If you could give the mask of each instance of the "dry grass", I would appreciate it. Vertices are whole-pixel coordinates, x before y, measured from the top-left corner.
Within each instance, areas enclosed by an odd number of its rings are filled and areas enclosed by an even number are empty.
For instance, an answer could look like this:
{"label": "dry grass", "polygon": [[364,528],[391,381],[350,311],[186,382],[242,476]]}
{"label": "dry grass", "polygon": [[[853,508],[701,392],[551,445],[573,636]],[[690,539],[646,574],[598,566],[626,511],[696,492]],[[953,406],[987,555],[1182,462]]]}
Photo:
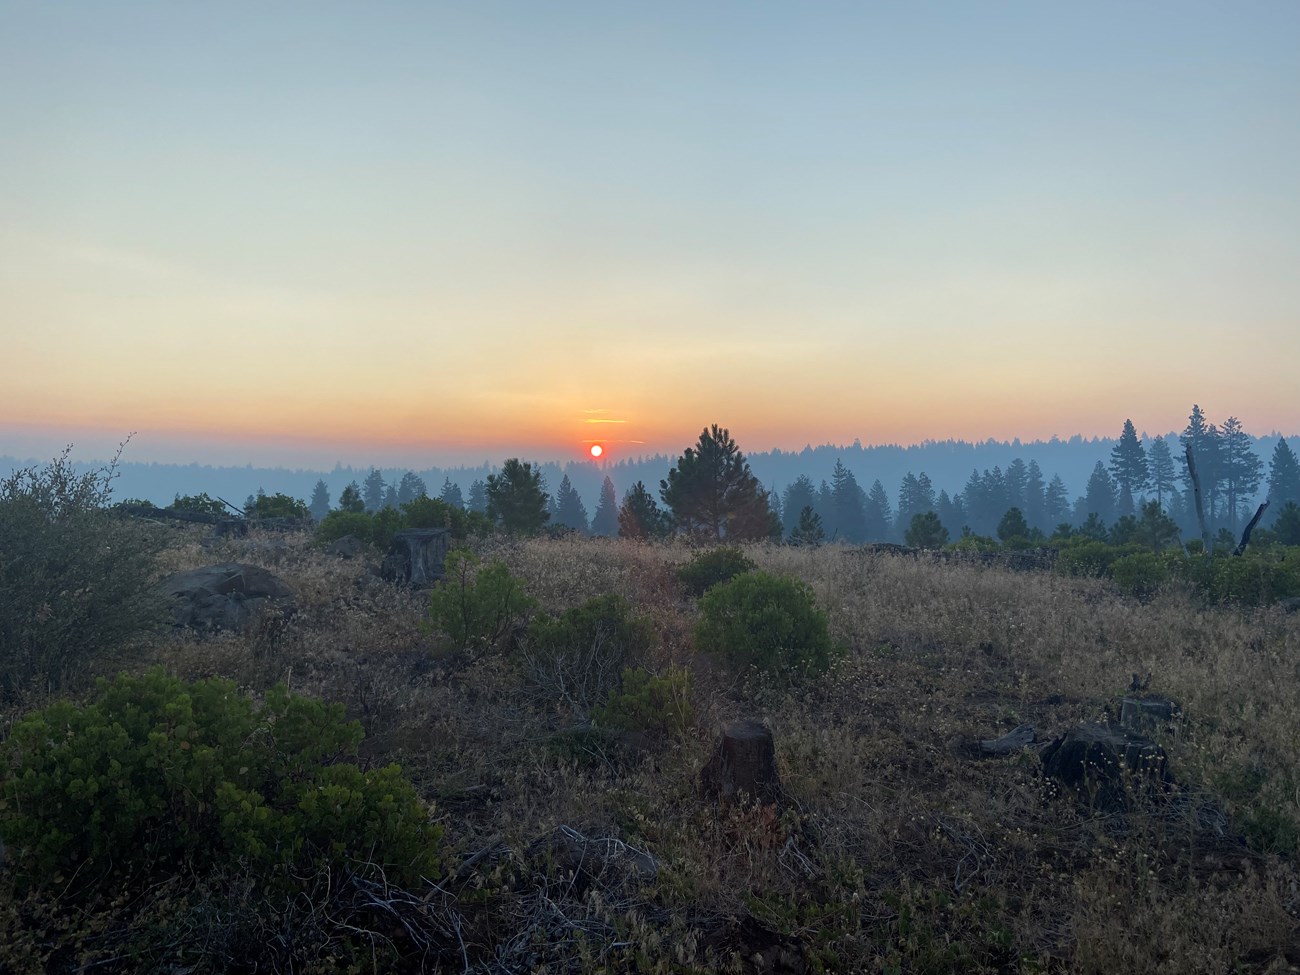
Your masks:
{"label": "dry grass", "polygon": [[[1300,816],[1300,615],[1201,609],[1175,592],[1146,604],[1122,599],[1102,582],[844,548],[754,548],[748,553],[762,568],[810,583],[848,654],[832,674],[801,690],[751,686],[692,649],[693,609],[671,574],[690,550],[597,540],[534,540],[484,545],[484,556],[503,558],[543,607],[556,611],[609,591],[626,597],[652,624],[655,664],[690,667],[700,728],[668,746],[629,754],[569,728],[572,716],[528,687],[510,654],[454,655],[422,627],[422,597],[375,582],[362,564],[327,559],[301,538],[260,536],[205,550],[194,533],[166,553],[169,571],[230,559],[263,564],[298,589],[300,613],[241,637],[164,636],[137,650],[132,668],[160,661],[183,677],[222,674],[256,693],[281,680],[297,691],[341,701],[366,726],[368,758],[402,763],[445,822],[456,862],[474,855],[463,917],[471,962],[482,970],[691,971],[756,970],[741,918],[801,943],[813,968],[828,971],[1285,972],[1300,962],[1300,909],[1294,849],[1262,850],[1260,836],[1282,844]],[[1150,675],[1150,689],[1182,702],[1186,717],[1163,737],[1175,778],[1188,788],[1179,803],[1108,818],[1045,794],[1033,752],[994,761],[971,758],[969,744],[1030,722],[1043,739],[1112,710],[1134,674]],[[782,810],[718,809],[698,796],[695,782],[720,722],[741,715],[759,717],[773,728],[788,802]],[[607,877],[585,890],[553,877],[526,852],[532,840],[561,825],[632,844],[658,858],[660,874],[648,885]],[[1219,801],[1233,817],[1225,837],[1198,826],[1197,811]],[[1237,841],[1254,822],[1255,850]]]}

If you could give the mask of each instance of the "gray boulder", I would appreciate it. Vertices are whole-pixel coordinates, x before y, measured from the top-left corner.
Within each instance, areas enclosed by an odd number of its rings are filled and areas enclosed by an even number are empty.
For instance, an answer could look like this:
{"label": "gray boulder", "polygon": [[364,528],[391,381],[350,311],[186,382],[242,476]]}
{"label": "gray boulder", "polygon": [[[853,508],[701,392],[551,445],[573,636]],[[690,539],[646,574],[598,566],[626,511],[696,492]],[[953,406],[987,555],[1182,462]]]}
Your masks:
{"label": "gray boulder", "polygon": [[344,559],[350,559],[359,556],[364,550],[365,546],[363,542],[354,535],[349,534],[341,537],[326,547],[326,553]]}
{"label": "gray boulder", "polygon": [[287,616],[296,610],[296,592],[280,579],[261,567],[239,563],[223,563],[173,575],[160,584],[160,588],[173,602],[173,625],[205,631],[229,630],[238,632],[244,630],[264,613],[273,610]]}

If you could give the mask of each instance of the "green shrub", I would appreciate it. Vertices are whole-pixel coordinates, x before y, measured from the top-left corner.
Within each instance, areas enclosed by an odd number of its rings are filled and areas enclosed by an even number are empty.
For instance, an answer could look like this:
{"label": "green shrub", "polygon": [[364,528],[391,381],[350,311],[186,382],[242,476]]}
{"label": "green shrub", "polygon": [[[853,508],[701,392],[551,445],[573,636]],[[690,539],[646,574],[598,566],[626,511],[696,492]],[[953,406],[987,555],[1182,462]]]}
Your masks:
{"label": "green shrub", "polygon": [[678,580],[692,597],[698,598],[712,587],[753,569],[757,566],[737,547],[721,547],[704,552],[696,553],[690,562],[678,569],[677,574]]}
{"label": "green shrub", "polygon": [[381,551],[388,551],[396,532],[408,527],[401,512],[391,507],[386,507],[374,512],[369,516],[371,520],[371,528],[370,541]]}
{"label": "green shrub", "polygon": [[739,576],[708,591],[700,600],[700,616],[696,629],[696,641],[701,650],[722,655],[738,671],[756,670],[774,677],[797,678],[819,674],[828,670],[837,651],[829,636],[826,615],[816,606],[810,587],[797,580],[754,571]]}
{"label": "green shrub", "polygon": [[521,656],[530,682],[550,700],[556,700],[584,717],[615,689],[625,668],[641,662],[648,653],[651,643],[651,632],[645,620],[634,615],[627,601],[614,593],[592,598],[556,617],[544,614],[531,622],[521,649]]}
{"label": "green shrub", "polygon": [[453,540],[462,541],[473,535],[483,536],[491,533],[493,525],[484,514],[467,510],[439,499],[424,496],[403,504],[401,508],[404,518],[404,528],[449,528]]}
{"label": "green shrub", "polygon": [[305,519],[310,518],[310,510],[306,502],[282,493],[277,493],[269,496],[259,491],[250,510],[246,511],[247,516],[253,518],[286,518]]}
{"label": "green shrub", "polygon": [[65,452],[45,467],[19,469],[0,482],[0,701],[16,699],[30,684],[40,684],[43,691],[74,686],[92,653],[113,649],[167,616],[153,585],[157,557],[164,537],[155,527],[108,510],[114,466],[77,475]]}
{"label": "green shrub", "polygon": [[236,692],[233,682],[215,679],[186,683],[168,676],[159,668],[138,679],[124,675],[100,685],[94,700],[83,707],[62,700],[18,722],[3,747],[5,776],[0,782],[0,830],[20,888],[75,884],[75,891],[89,896],[102,884],[119,884],[129,876],[139,883],[180,872],[202,873],[237,862],[252,870],[263,886],[292,889],[297,875],[327,866],[359,873],[378,867],[394,883],[412,883],[437,873],[440,829],[430,823],[426,809],[396,766],[364,771],[351,762],[362,735],[358,722],[344,722],[342,705],[327,705],[275,688],[260,707]]}
{"label": "green shrub", "polygon": [[219,515],[227,515],[227,509],[223,502],[211,498],[205,492],[200,494],[182,496],[177,494],[169,508],[173,510]]}
{"label": "green shrub", "polygon": [[1275,552],[1248,553],[1239,557],[1221,555],[1208,563],[1201,558],[1190,570],[1200,593],[1208,602],[1220,604],[1264,605],[1285,597],[1300,595],[1300,552],[1283,547]]}
{"label": "green shrub", "polygon": [[457,649],[492,647],[511,631],[536,605],[536,601],[524,593],[521,583],[511,575],[507,566],[497,559],[483,567],[477,556],[465,549],[455,549],[447,554],[444,577],[431,593],[427,619],[430,625],[448,636]]}
{"label": "green shrub", "polygon": [[991,553],[1000,551],[1001,547],[997,541],[990,537],[967,532],[960,538],[946,546],[947,550],[955,552],[970,554],[980,554]]}
{"label": "green shrub", "polygon": [[1120,590],[1128,595],[1145,599],[1153,595],[1170,580],[1169,561],[1151,552],[1141,552],[1119,557],[1110,566],[1110,573]]}
{"label": "green shrub", "polygon": [[605,704],[593,710],[592,716],[597,726],[623,732],[664,736],[681,735],[694,724],[694,711],[690,701],[689,670],[674,667],[667,670],[662,677],[640,668],[623,670],[620,689],[611,692]]}
{"label": "green shrub", "polygon": [[1142,546],[1136,544],[1114,545],[1082,535],[1076,535],[1060,543],[1056,564],[1057,570],[1067,575],[1089,577],[1108,576],[1113,563],[1121,557],[1147,552]]}
{"label": "green shrub", "polygon": [[337,510],[328,513],[318,524],[315,531],[315,539],[324,545],[351,534],[365,543],[372,539],[372,519],[368,513]]}

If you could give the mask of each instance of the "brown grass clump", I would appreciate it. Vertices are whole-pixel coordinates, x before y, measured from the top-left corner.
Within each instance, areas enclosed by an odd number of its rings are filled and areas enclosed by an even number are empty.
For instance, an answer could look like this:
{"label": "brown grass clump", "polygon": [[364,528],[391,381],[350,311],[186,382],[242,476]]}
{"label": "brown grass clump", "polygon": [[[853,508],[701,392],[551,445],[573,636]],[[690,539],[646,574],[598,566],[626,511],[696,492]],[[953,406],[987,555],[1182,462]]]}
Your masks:
{"label": "brown grass clump", "polygon": [[[160,662],[183,677],[221,674],[256,692],[283,680],[296,691],[339,701],[366,727],[365,754],[375,762],[399,761],[431,803],[454,852],[447,871],[458,933],[445,967],[459,971],[782,971],[778,959],[793,951],[811,971],[914,972],[1286,972],[1300,966],[1300,747],[1300,614],[1199,608],[1175,593],[1140,604],[1099,581],[843,547],[750,547],[746,552],[764,571],[793,576],[810,585],[847,654],[830,674],[795,690],[733,674],[692,647],[695,608],[672,574],[691,555],[687,548],[579,539],[484,542],[482,555],[503,559],[545,611],[558,612],[605,593],[619,594],[647,621],[653,635],[650,670],[688,666],[698,727],[666,742],[631,742],[587,724],[527,683],[515,650],[456,654],[422,624],[425,597],[378,582],[361,563],[328,559],[302,538],[258,536],[205,550],[188,534],[166,554],[168,572],[226,559],[265,564],[299,591],[299,613],[237,637],[162,636],[128,662],[133,669]],[[1081,721],[1112,716],[1135,673],[1183,706],[1183,717],[1158,734],[1180,789],[1163,801],[1104,816],[1046,792],[1034,751],[981,761],[970,746],[1028,722],[1044,741]],[[773,728],[786,801],[779,807],[719,807],[701,797],[696,783],[721,721],[756,716]],[[566,828],[593,843],[577,871],[562,852]]]}

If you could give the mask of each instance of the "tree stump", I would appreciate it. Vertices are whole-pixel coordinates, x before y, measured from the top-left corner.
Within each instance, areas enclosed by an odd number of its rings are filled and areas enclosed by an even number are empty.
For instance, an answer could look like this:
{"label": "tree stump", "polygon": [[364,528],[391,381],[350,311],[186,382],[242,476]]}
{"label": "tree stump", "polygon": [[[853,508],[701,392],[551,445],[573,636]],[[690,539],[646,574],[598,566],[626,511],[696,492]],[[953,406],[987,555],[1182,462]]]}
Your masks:
{"label": "tree stump", "polygon": [[396,533],[381,567],[381,575],[390,581],[403,582],[417,587],[433,585],[443,577],[449,540],[449,530],[445,528],[433,529],[406,529]]}
{"label": "tree stump", "polygon": [[1181,709],[1177,703],[1168,698],[1152,696],[1144,697],[1124,697],[1121,701],[1120,723],[1122,727],[1141,734],[1145,734],[1162,729],[1176,722],[1181,716]]}
{"label": "tree stump", "polygon": [[1042,754],[1043,770],[1045,775],[1074,793],[1078,798],[1095,809],[1106,812],[1122,811],[1127,808],[1131,797],[1144,791],[1160,788],[1169,781],[1166,752],[1157,744],[1123,727],[1095,724],[1087,724],[1072,729],[1050,744]]}
{"label": "tree stump", "polygon": [[701,788],[704,794],[715,797],[725,802],[738,800],[743,795],[764,803],[774,803],[780,798],[781,790],[775,759],[774,739],[769,728],[754,719],[742,719],[725,725],[713,756],[701,771]]}

